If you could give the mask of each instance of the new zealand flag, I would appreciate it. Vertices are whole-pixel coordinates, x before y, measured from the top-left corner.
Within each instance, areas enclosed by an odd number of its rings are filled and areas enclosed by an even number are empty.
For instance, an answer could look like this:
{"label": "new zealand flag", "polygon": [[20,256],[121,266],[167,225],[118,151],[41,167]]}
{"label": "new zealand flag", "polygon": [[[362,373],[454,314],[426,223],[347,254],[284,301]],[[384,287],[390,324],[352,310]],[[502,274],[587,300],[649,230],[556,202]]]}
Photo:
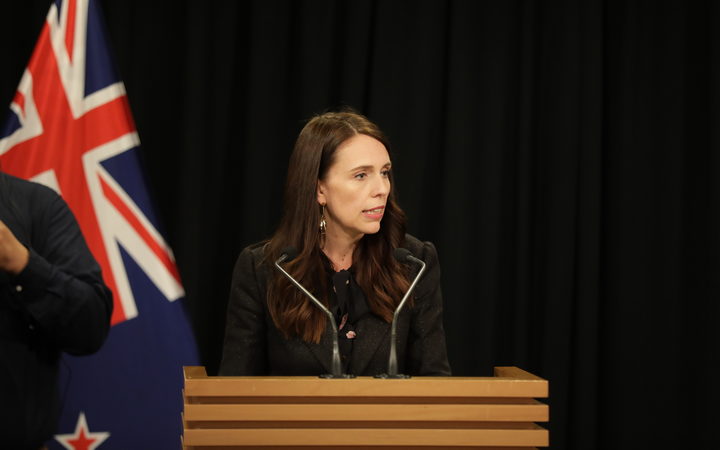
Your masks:
{"label": "new zealand flag", "polygon": [[47,445],[51,448],[84,449],[155,449],[178,448],[180,444],[182,399],[182,365],[197,365],[198,359],[195,343],[180,301],[184,293],[172,253],[159,231],[138,160],[139,141],[130,112],[124,87],[115,71],[108,49],[101,13],[93,0],[58,0],[52,4],[35,49],[10,107],[10,117],[0,135],[0,164],[5,172],[48,185],[60,193],[74,212],[90,248],[102,268],[104,279],[113,292],[115,302],[110,335],[100,353],[89,357],[66,357],[61,372],[62,415],[58,435]]}

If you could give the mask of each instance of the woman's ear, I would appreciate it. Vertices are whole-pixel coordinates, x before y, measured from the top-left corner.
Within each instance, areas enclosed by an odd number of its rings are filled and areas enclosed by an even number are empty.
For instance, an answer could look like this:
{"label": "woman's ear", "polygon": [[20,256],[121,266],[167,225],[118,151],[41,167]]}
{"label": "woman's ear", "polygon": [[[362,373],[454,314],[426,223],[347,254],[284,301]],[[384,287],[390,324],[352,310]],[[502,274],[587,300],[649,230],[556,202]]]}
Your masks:
{"label": "woman's ear", "polygon": [[321,205],[325,205],[327,202],[325,194],[325,188],[322,182],[323,181],[318,180],[317,185],[317,202]]}

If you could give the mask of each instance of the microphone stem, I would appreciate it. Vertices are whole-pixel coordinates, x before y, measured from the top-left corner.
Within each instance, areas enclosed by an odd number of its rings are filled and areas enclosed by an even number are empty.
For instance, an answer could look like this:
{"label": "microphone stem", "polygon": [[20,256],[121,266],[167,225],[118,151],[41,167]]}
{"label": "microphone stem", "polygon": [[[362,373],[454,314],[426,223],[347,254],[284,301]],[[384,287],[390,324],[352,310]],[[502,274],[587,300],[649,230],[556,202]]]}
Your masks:
{"label": "microphone stem", "polygon": [[391,342],[388,369],[388,374],[391,378],[398,375],[397,346],[397,341],[396,336],[398,319],[399,315],[411,293],[412,293],[415,287],[426,268],[426,264],[421,260],[410,255],[406,257],[422,265],[421,268],[408,289],[395,311],[391,327]]}
{"label": "microphone stem", "polygon": [[275,263],[275,267],[279,270],[299,289],[309,298],[329,317],[332,328],[333,349],[332,356],[332,377],[342,377],[342,370],[336,321],[331,311],[326,307],[317,299],[303,286],[298,282],[287,272],[280,266],[280,263],[284,262],[287,257],[284,253]]}

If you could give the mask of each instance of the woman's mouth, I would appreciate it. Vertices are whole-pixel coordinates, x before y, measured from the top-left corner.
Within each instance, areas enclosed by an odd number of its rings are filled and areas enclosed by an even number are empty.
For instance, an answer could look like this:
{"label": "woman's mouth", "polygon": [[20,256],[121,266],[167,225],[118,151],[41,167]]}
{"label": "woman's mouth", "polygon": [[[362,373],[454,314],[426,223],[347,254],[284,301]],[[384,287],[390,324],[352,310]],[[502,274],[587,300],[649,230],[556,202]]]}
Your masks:
{"label": "woman's mouth", "polygon": [[378,207],[370,209],[364,210],[362,211],[365,216],[372,219],[377,219],[382,218],[384,212],[385,206],[380,206],[382,207]]}

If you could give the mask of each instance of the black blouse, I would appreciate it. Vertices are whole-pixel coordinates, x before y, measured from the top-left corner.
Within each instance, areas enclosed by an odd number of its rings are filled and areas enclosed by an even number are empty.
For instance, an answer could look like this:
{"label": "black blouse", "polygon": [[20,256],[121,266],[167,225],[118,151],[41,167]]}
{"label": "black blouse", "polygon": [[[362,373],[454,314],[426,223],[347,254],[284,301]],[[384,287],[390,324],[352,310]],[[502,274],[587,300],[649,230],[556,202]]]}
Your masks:
{"label": "black blouse", "polygon": [[348,364],[352,358],[353,342],[357,336],[356,323],[368,314],[372,314],[363,292],[354,280],[352,269],[348,270],[342,270],[335,272],[328,264],[328,275],[330,279],[331,292],[329,297],[330,309],[333,313],[337,324],[340,352],[344,372],[348,372]]}

